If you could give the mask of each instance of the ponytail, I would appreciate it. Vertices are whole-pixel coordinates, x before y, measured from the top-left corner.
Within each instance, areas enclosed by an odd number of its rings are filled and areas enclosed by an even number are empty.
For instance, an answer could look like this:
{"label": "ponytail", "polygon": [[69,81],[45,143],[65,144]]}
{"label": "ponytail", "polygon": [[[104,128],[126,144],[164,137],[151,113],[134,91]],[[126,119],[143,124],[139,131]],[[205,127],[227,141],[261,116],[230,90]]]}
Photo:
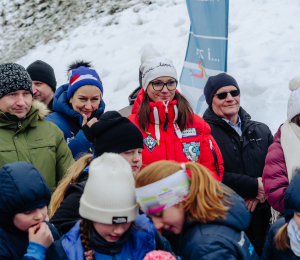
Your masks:
{"label": "ponytail", "polygon": [[81,242],[85,252],[84,255],[86,260],[92,260],[94,259],[93,254],[94,256],[94,252],[91,248],[90,235],[90,229],[93,223],[92,222],[92,221],[85,219],[81,219],[80,226],[80,234]]}
{"label": "ponytail", "polygon": [[289,246],[287,240],[288,235],[287,228],[288,224],[287,223],[281,227],[278,231],[275,237],[276,246],[278,250],[285,250],[290,247]]}
{"label": "ponytail", "polygon": [[79,179],[80,175],[85,168],[86,167],[90,164],[93,159],[93,155],[91,154],[86,154],[77,161],[69,168],[67,172],[63,178],[59,183],[56,189],[52,195],[49,210],[49,218],[52,218],[56,211],[59,207],[64,198],[65,193],[67,188],[69,184],[77,183]]}
{"label": "ponytail", "polygon": [[229,189],[226,192],[226,187],[221,184],[213,179],[211,175],[205,167],[199,164],[189,162],[185,164],[186,168],[190,171],[192,175],[189,195],[187,197],[184,201],[184,208],[186,215],[189,220],[196,219],[203,223],[211,222],[216,219],[226,219],[226,213],[230,207],[224,205],[232,204],[226,200],[225,201],[224,195],[230,196]]}

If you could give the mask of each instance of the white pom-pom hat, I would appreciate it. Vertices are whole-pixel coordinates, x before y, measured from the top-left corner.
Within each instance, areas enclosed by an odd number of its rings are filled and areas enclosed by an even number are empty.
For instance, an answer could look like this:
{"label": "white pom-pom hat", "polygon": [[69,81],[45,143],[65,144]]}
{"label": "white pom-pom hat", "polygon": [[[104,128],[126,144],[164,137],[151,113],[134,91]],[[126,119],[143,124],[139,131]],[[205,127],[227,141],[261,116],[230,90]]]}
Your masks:
{"label": "white pom-pom hat", "polygon": [[289,88],[292,92],[289,98],[288,102],[287,113],[287,117],[289,121],[297,115],[300,114],[300,77],[296,77],[292,79],[289,84]]}
{"label": "white pom-pom hat", "polygon": [[172,77],[173,78],[177,80],[177,75],[176,70],[171,60],[168,59],[161,56],[156,50],[152,49],[146,49],[141,56],[141,64],[140,69],[141,73],[142,85],[143,89],[146,91],[147,87],[151,81],[159,77],[166,76]]}
{"label": "white pom-pom hat", "polygon": [[136,200],[134,180],[131,167],[127,161],[123,157],[118,154],[110,153],[105,153],[91,162],[89,169],[89,175],[80,202],[79,213],[81,217],[96,222],[106,224],[118,224],[132,222],[138,217],[138,208]]}

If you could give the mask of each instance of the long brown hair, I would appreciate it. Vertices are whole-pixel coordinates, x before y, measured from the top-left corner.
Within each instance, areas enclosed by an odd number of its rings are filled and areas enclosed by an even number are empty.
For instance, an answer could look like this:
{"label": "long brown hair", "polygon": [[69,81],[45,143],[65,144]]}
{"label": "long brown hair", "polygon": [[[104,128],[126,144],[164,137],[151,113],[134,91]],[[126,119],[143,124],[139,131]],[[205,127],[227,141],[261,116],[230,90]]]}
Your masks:
{"label": "long brown hair", "polygon": [[[196,219],[203,223],[211,222],[216,219],[226,219],[226,213],[229,208],[227,205],[232,204],[225,199],[225,195],[230,197],[229,189],[214,179],[213,178],[205,167],[196,163],[189,162],[185,164],[186,169],[190,170],[192,176],[190,190],[189,194],[183,202],[184,209],[186,216],[189,220]],[[135,183],[137,188],[142,187],[168,177],[181,169],[181,165],[176,162],[162,160],[151,164],[146,167],[137,175]]]}
{"label": "long brown hair", "polygon": [[[193,111],[189,103],[185,97],[183,95],[176,91],[175,94],[174,99],[177,100],[178,116],[177,123],[181,131],[182,131],[186,128],[187,124],[191,124],[193,123],[194,115]],[[137,113],[139,125],[142,131],[146,132],[149,121],[150,107],[150,98],[146,92],[145,95],[142,101]]]}
{"label": "long brown hair", "polygon": [[287,223],[281,227],[278,231],[275,237],[276,246],[278,250],[285,250],[290,247],[289,246],[287,240],[288,235],[287,228],[288,224]]}
{"label": "long brown hair", "polygon": [[92,154],[86,154],[77,161],[69,168],[67,172],[63,178],[59,183],[56,189],[52,195],[49,210],[49,218],[51,218],[59,207],[64,198],[65,193],[67,188],[69,184],[77,183],[84,168],[88,166],[91,162],[93,158]]}

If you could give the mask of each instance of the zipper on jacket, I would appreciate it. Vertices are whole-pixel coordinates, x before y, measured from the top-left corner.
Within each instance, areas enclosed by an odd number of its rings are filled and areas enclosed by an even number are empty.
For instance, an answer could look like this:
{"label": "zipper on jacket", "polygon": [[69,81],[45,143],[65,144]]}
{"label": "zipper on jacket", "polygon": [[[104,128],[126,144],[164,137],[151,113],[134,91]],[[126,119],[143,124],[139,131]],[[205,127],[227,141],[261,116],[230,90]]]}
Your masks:
{"label": "zipper on jacket", "polygon": [[234,148],[233,146],[235,153],[235,155],[238,156],[237,151],[237,149],[234,144]]}
{"label": "zipper on jacket", "polygon": [[22,124],[21,126],[21,122],[18,122],[18,128],[21,128]]}
{"label": "zipper on jacket", "polygon": [[168,113],[166,111],[165,116],[165,122],[163,128],[164,131],[167,131],[167,126],[168,122],[167,117]]}
{"label": "zipper on jacket", "polygon": [[116,260],[116,259],[115,255],[110,255],[112,256],[112,260]]}

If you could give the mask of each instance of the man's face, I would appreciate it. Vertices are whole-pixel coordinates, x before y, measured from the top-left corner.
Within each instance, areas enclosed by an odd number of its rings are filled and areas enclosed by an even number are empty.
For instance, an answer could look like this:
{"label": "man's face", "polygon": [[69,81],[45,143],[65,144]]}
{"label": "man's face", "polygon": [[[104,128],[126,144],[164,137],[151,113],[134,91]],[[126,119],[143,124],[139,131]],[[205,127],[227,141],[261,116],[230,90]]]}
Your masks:
{"label": "man's face", "polygon": [[[213,110],[219,117],[224,118],[230,120],[233,116],[237,115],[240,107],[240,95],[236,96],[237,97],[232,97],[230,93],[227,93],[227,97],[224,99],[219,99],[218,96],[214,95],[212,102],[212,108]],[[230,85],[231,86],[225,86],[219,89],[215,94],[217,94],[225,92],[229,92],[238,89],[234,86]]]}
{"label": "man's face", "polygon": [[5,112],[9,112],[15,115],[21,119],[23,119],[29,111],[31,107],[32,99],[32,95],[30,91],[26,90],[16,90],[18,91],[8,93],[0,99],[0,110],[5,113]]}
{"label": "man's face", "polygon": [[44,83],[40,81],[32,81],[33,94],[34,94],[33,98],[38,100],[42,102],[47,105],[49,104],[53,97],[54,93],[51,87],[45,83]]}

